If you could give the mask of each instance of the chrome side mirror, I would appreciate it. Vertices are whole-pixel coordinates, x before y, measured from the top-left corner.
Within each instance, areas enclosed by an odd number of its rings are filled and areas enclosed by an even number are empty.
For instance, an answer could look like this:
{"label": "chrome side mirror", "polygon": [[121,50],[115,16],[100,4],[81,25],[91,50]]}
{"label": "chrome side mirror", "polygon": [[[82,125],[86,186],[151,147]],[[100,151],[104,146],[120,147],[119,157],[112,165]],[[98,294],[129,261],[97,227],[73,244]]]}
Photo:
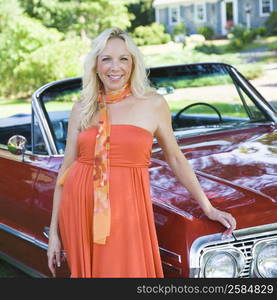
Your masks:
{"label": "chrome side mirror", "polygon": [[26,146],[27,140],[24,136],[18,135],[14,135],[9,139],[7,144],[8,148],[8,149],[12,154],[19,155],[23,154],[23,156],[26,149]]}
{"label": "chrome side mirror", "polygon": [[158,94],[165,95],[174,93],[174,89],[175,90],[173,86],[161,86],[163,87],[158,87],[156,90]]}

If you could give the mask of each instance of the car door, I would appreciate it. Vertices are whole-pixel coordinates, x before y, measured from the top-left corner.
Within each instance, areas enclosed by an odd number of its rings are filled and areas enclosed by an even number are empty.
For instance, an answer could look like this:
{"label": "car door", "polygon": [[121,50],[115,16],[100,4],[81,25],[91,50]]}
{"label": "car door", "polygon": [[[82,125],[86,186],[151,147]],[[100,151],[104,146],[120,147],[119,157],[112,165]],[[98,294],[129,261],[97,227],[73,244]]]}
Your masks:
{"label": "car door", "polygon": [[[66,141],[68,120],[71,109],[74,102],[64,100],[68,97],[71,97],[74,92],[76,97],[79,93],[80,81],[76,86],[69,81],[66,86],[58,83],[53,83],[53,90],[52,85],[44,87],[38,94],[35,93],[33,99],[33,105],[35,112],[34,125],[34,144],[37,150],[33,150],[41,157],[48,158],[47,164],[41,166],[35,183],[34,190],[33,213],[35,217],[33,221],[35,226],[35,234],[37,242],[41,249],[47,249],[49,228],[50,224],[53,202],[53,198],[57,175],[63,159],[63,155],[65,148]],[[41,263],[40,267],[42,272],[50,276],[46,260],[46,251],[41,251]],[[63,261],[62,267],[58,269],[57,276],[68,277],[69,273],[66,261]],[[45,140],[45,146],[40,142],[41,140]],[[42,128],[40,131],[35,128]]]}
{"label": "car door", "polygon": [[[33,258],[31,253],[35,243],[35,231],[33,219],[34,184],[39,172],[39,166],[42,162],[32,154],[31,137],[31,114],[15,114],[0,119],[0,211],[0,252],[2,257],[7,258],[13,262],[19,262],[25,265],[30,265]],[[25,156],[13,154],[8,150],[7,143],[9,138],[16,135],[24,136],[27,140]]]}

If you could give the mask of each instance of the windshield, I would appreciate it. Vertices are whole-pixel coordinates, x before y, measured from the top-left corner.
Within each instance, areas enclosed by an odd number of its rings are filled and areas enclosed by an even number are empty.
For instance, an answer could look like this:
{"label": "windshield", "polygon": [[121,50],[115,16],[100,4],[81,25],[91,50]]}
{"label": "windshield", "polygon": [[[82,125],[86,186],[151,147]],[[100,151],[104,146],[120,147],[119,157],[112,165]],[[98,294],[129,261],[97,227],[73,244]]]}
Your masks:
{"label": "windshield", "polygon": [[[193,65],[185,65],[156,68],[150,70],[149,78],[152,85],[156,88],[157,92],[163,95],[168,103],[172,114],[172,126],[175,131],[186,130],[197,133],[199,131],[207,129],[207,127],[220,127],[237,126],[241,124],[266,120],[264,113],[257,107],[250,97],[240,85],[236,83],[230,75],[226,66],[222,64],[197,64]],[[79,81],[78,84],[59,87],[57,84],[53,90],[49,89],[41,98],[44,104],[48,119],[51,125],[58,152],[62,154],[64,151],[67,134],[67,125],[70,112],[73,104],[79,99],[81,85]]]}
{"label": "windshield", "polygon": [[171,111],[175,117],[173,124],[176,130],[196,126],[219,125],[224,125],[232,123],[237,123],[253,121],[262,121],[266,119],[263,113],[239,85],[234,82],[233,78],[229,74],[228,69],[225,65],[215,64],[204,64],[202,65],[191,65],[187,67],[181,67],[175,66],[171,69],[164,70],[164,72],[159,72],[158,68],[152,72],[151,77],[152,84],[156,88],[158,92],[164,96],[168,103]]}

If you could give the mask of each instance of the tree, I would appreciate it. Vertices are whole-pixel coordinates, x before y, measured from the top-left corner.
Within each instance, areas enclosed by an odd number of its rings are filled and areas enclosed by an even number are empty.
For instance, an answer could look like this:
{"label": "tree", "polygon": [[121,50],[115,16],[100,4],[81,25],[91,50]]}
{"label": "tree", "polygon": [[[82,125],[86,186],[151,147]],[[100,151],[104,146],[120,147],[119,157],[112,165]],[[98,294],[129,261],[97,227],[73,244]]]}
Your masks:
{"label": "tree", "polygon": [[68,0],[20,0],[22,6],[27,14],[30,16],[41,20],[44,25],[48,27],[53,27],[64,33],[71,35],[81,35],[84,39],[88,38],[91,39],[100,32],[105,29],[112,26],[118,26],[124,29],[131,25],[130,20],[134,16],[128,12],[126,4],[134,1],[130,0],[117,0],[113,1],[105,0],[80,0],[76,1]]}
{"label": "tree", "polygon": [[141,26],[151,25],[155,20],[155,14],[154,9],[152,4],[154,0],[138,0],[132,3],[131,3],[127,6],[130,13],[131,13],[136,16],[135,17],[132,21],[131,19],[131,24],[128,28],[128,30],[132,32],[134,31],[136,27]]}

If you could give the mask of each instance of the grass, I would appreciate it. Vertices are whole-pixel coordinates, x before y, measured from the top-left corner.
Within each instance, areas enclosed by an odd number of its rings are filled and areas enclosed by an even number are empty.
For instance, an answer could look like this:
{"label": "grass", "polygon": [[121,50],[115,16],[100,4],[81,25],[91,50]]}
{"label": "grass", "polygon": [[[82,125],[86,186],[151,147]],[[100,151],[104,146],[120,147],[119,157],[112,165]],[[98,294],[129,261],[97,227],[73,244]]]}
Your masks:
{"label": "grass", "polygon": [[[244,109],[242,105],[238,103],[239,104],[233,103],[234,104],[229,103],[217,102],[207,102],[213,106],[218,109],[222,116],[237,117],[247,117]],[[196,102],[193,100],[186,100],[188,99],[181,101],[170,101],[168,102],[170,109],[171,113],[176,113],[180,110],[186,105],[187,106]],[[193,107],[183,113],[194,114],[202,114],[213,115],[217,115],[215,111],[211,108],[204,106],[198,105],[200,106]]]}
{"label": "grass", "polygon": [[[0,118],[4,118],[17,113],[23,113],[21,112],[31,113],[30,108],[30,104],[28,103],[18,105],[17,103],[8,104],[4,104],[0,103],[0,108],[1,112],[0,114]],[[212,103],[208,102],[218,108],[220,112],[224,115],[234,116],[241,117],[246,116],[241,112],[245,109],[239,104],[234,103],[234,104],[220,102],[216,102]],[[54,102],[49,104],[47,107],[47,111],[70,110],[72,106],[73,102]],[[184,103],[188,105],[196,102],[193,100],[183,99],[185,100],[171,101],[167,101],[169,105],[171,112],[175,113],[184,107]],[[214,111],[205,107],[197,107],[197,111],[193,111],[193,109],[190,109],[190,113],[199,113],[214,114]],[[17,108],[20,107],[20,109]]]}
{"label": "grass", "polygon": [[5,100],[7,101],[0,101],[0,118],[7,117],[14,114],[23,113],[30,114],[31,112],[31,103],[24,100],[15,100],[11,101]]}
{"label": "grass", "polygon": [[[259,78],[262,74],[262,64],[269,62],[277,62],[277,55],[273,52],[271,56],[260,57],[259,62],[249,64],[245,64],[245,58],[238,52],[231,52],[228,49],[228,40],[220,40],[206,41],[200,44],[190,43],[184,47],[179,43],[170,42],[170,43],[162,45],[142,46],[140,49],[144,55],[147,66],[154,66],[178,64],[184,63],[207,62],[223,62],[228,63],[236,67],[246,78],[250,79]],[[255,41],[245,46],[242,50],[244,51],[248,51],[265,46],[269,50],[276,49],[277,37],[267,37]]]}

